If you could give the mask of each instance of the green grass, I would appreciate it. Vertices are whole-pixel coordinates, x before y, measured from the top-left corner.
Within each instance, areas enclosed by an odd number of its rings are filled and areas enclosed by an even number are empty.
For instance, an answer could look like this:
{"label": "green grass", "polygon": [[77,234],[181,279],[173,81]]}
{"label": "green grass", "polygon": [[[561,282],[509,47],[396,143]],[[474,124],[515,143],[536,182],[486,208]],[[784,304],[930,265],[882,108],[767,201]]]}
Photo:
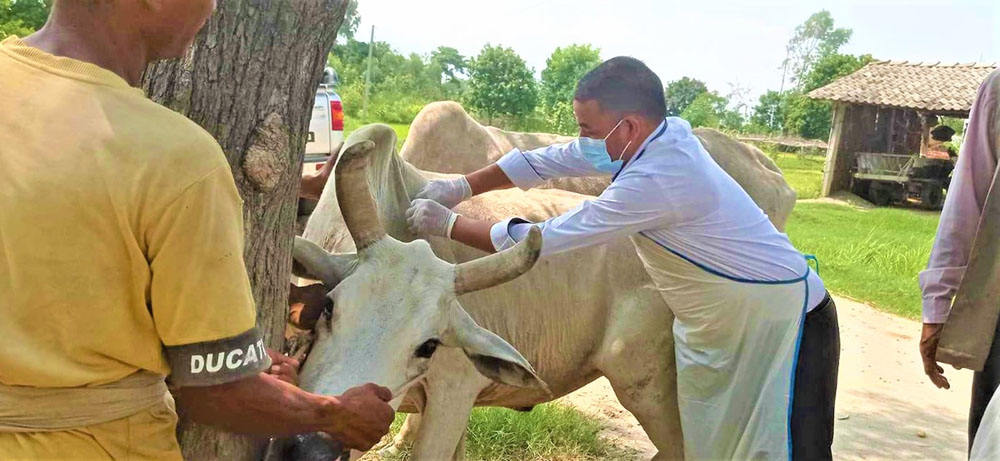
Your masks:
{"label": "green grass", "polygon": [[[816,255],[820,261],[822,278],[831,292],[861,301],[879,309],[908,318],[919,318],[921,310],[921,295],[918,283],[918,274],[926,266],[939,218],[938,213],[902,208],[883,208],[867,209],[828,203],[797,203],[786,229],[792,241],[800,252]],[[792,188],[796,190],[799,199],[818,198],[820,190],[825,157],[784,153],[770,153]]]}
{"label": "green grass", "polygon": [[[605,460],[629,460],[637,458],[633,453],[617,447],[598,435],[603,426],[598,420],[570,406],[552,403],[537,406],[530,412],[521,412],[500,408],[474,408],[469,421],[466,443],[467,459],[475,461]],[[393,424],[390,435],[394,436],[400,429],[406,415],[399,414]],[[409,453],[405,451],[391,458],[392,461],[409,459]],[[369,454],[364,460],[380,458]]]}
{"label": "green grass", "polygon": [[[397,150],[401,150],[403,144],[408,134],[410,128],[409,124],[387,123],[396,133],[397,137]],[[367,124],[376,123],[376,122],[363,121],[352,117],[347,117],[345,120],[344,133],[345,139],[353,131]]]}
{"label": "green grass", "polygon": [[821,276],[831,292],[865,302],[879,309],[908,318],[920,318],[921,295],[918,283],[918,274],[926,265],[939,218],[938,213],[896,208],[861,209],[843,205],[822,203],[798,203],[787,225],[787,233],[799,251],[817,256],[821,265]]}
{"label": "green grass", "polygon": [[825,157],[817,155],[801,155],[785,153],[769,153],[783,173],[787,182],[796,192],[799,199],[810,199],[819,197],[821,187]]}

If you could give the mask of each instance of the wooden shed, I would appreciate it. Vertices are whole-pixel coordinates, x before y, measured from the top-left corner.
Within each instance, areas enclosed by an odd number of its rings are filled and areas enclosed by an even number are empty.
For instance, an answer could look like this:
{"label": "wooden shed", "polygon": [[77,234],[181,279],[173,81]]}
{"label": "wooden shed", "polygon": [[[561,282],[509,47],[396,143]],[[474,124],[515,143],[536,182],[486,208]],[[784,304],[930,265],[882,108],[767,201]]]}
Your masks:
{"label": "wooden shed", "polygon": [[825,197],[850,188],[852,171],[856,162],[856,154],[862,152],[916,155],[925,151],[928,145],[929,133],[937,116],[949,116],[967,118],[979,86],[995,68],[996,64],[962,64],[912,63],[904,61],[875,61],[859,70],[807,94],[810,98],[834,102],[831,132],[821,194]]}

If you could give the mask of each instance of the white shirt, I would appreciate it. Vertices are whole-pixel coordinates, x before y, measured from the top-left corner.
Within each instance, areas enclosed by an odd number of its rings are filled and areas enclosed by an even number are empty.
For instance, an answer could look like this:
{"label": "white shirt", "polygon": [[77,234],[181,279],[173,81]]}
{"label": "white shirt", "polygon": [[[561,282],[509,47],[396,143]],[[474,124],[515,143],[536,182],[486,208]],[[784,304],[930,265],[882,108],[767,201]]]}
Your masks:
{"label": "white shirt", "polygon": [[[594,200],[588,200],[566,214],[535,224],[514,217],[491,227],[491,239],[497,251],[507,248],[525,237],[531,226],[539,226],[543,236],[542,256],[560,253],[640,233],[702,267],[733,278],[758,281],[779,281],[800,278],[807,270],[807,261],[793,246],[786,235],[778,231],[764,213],[741,187],[708,154],[685,120],[671,116],[649,136],[602,194]],[[515,148],[496,162],[515,185],[526,190],[552,178],[607,175],[592,166],[584,157],[576,141],[523,152]],[[809,311],[818,306],[827,294],[820,277],[813,270],[807,279],[809,286]]]}

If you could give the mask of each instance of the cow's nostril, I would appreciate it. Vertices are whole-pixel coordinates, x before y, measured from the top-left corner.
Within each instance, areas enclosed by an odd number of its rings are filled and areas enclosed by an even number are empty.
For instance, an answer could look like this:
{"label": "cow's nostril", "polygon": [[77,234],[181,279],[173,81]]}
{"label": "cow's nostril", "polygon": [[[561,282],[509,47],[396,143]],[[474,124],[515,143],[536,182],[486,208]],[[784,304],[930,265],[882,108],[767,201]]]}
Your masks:
{"label": "cow's nostril", "polygon": [[435,352],[437,347],[441,342],[437,339],[429,339],[419,346],[415,352],[414,355],[419,358],[430,358]]}

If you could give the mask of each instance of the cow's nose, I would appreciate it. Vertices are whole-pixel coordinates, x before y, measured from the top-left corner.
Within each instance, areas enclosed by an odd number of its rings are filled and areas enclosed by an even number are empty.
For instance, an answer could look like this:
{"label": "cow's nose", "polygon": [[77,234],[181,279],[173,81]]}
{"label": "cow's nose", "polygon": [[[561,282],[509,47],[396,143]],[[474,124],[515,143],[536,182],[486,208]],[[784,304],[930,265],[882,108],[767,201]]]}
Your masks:
{"label": "cow's nose", "polygon": [[313,433],[298,435],[291,439],[285,451],[285,461],[329,461],[333,460],[348,461],[350,457],[350,450],[344,451],[340,443],[323,433]]}

